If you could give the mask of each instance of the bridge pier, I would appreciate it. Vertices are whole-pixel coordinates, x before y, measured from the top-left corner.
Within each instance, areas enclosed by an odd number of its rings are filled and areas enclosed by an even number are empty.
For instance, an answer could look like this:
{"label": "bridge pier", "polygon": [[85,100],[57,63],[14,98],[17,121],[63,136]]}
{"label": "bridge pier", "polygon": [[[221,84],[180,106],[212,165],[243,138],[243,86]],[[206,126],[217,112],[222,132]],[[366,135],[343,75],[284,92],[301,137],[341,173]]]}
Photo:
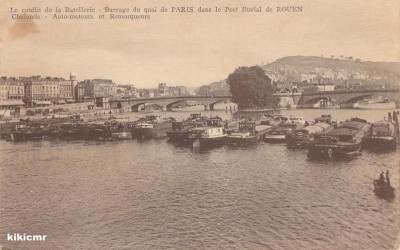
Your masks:
{"label": "bridge pier", "polygon": [[131,111],[134,112],[140,112],[141,108],[141,107],[145,107],[142,105],[146,105],[143,103],[138,103],[140,104],[136,104],[132,106],[131,107]]}
{"label": "bridge pier", "polygon": [[214,108],[214,104],[210,104],[209,106],[209,110],[212,111],[216,110]]}
{"label": "bridge pier", "polygon": [[162,109],[162,111],[172,111],[172,106],[170,106],[166,105],[168,106],[163,106]]}

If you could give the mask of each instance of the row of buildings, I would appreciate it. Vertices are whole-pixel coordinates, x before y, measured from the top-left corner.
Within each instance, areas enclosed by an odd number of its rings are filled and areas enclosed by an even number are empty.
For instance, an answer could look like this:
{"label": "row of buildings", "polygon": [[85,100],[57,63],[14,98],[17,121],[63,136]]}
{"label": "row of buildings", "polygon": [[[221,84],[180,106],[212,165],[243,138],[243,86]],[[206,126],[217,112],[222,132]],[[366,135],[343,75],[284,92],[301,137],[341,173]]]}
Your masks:
{"label": "row of buildings", "polygon": [[164,97],[173,96],[186,96],[191,94],[185,86],[169,86],[168,87],[166,83],[159,83],[157,88],[149,89],[147,88],[137,89],[137,97],[144,98]]}
{"label": "row of buildings", "polygon": [[77,81],[75,76],[72,73],[69,80],[63,78],[34,76],[28,77],[6,77],[4,76],[0,78],[0,100],[4,103],[7,101],[18,101],[28,106],[41,105],[47,103],[54,103],[71,101],[75,101],[75,86],[77,86]]}
{"label": "row of buildings", "polygon": [[158,88],[150,89],[137,89],[132,85],[118,85],[111,80],[107,79],[94,79],[78,81],[75,74],[71,73],[69,79],[54,77],[43,77],[39,76],[23,77],[0,77],[0,101],[4,102],[7,101],[22,103],[29,107],[37,106],[41,106],[53,104],[60,104],[72,102],[81,102],[95,99],[98,97],[106,97],[119,99],[176,96],[188,95],[189,93],[185,86],[168,86],[164,83],[159,83]]}

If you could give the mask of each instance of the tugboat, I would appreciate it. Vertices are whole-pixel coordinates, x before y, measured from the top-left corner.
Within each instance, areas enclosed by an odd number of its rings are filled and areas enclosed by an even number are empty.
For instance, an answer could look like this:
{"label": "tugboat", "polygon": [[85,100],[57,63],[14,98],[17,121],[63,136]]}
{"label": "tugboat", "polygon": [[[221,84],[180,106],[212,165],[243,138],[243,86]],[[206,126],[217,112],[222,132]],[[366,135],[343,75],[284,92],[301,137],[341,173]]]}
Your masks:
{"label": "tugboat", "polygon": [[326,156],[330,158],[333,158],[345,156],[356,156],[361,154],[363,137],[366,135],[368,130],[370,126],[367,121],[362,119],[357,118],[353,118],[340,124],[339,124],[333,129],[325,133],[315,135],[314,142],[309,144],[309,149],[308,156],[311,157]]}
{"label": "tugboat", "polygon": [[395,133],[395,129],[393,124],[387,121],[382,121],[373,123],[372,123],[367,135],[363,139],[363,146],[366,148],[381,150],[392,150],[396,149],[397,145],[397,137]]}
{"label": "tugboat", "polygon": [[201,148],[215,147],[219,146],[224,145],[225,141],[226,141],[227,135],[225,132],[223,123],[221,118],[217,117],[216,118],[212,118],[207,121],[207,126],[204,130],[199,136],[199,143]]}
{"label": "tugboat", "polygon": [[152,116],[148,116],[143,120],[139,120],[131,131],[133,137],[136,138],[151,139],[155,139],[162,138],[167,136],[166,132],[168,131],[171,126],[171,125],[174,120],[173,118],[162,118],[158,116],[150,115]]}
{"label": "tugboat", "polygon": [[294,131],[286,136],[286,143],[288,147],[296,147],[307,148],[309,144],[313,141],[314,141],[314,136],[317,134],[325,133],[331,129],[332,129],[331,125],[328,125],[330,124],[324,122],[320,122]]}
{"label": "tugboat", "polygon": [[228,134],[226,142],[228,144],[241,145],[245,145],[252,144],[256,143],[262,139],[265,133],[269,132],[272,128],[272,126],[264,125],[259,125],[254,121],[245,121],[239,123],[239,129]]}

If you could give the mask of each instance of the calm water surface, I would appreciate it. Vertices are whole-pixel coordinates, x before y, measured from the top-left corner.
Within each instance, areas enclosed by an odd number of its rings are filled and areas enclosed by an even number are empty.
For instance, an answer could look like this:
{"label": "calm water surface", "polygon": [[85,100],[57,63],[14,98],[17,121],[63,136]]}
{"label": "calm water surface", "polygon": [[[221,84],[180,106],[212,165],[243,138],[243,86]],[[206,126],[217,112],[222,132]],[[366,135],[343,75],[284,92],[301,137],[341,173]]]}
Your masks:
{"label": "calm water surface", "polygon": [[[18,143],[0,141],[0,244],[13,249],[249,249],[342,249],[347,248],[388,249],[393,248],[400,230],[400,194],[399,151],[385,153],[363,152],[362,156],[352,160],[332,161],[312,161],[308,159],[304,150],[292,150],[283,145],[261,144],[248,148],[223,147],[206,151],[175,146],[164,140],[137,141],[137,140],[119,142],[49,141]],[[321,114],[330,113],[339,121],[354,116],[365,118],[371,121],[380,120],[388,113],[384,110],[365,111],[351,110],[286,110],[283,115],[301,115],[308,119],[313,119]],[[384,170],[391,171],[391,181],[396,190],[394,199],[382,199],[374,194],[372,181]],[[6,242],[6,233],[48,234],[47,241],[38,243],[26,242],[13,243]],[[191,111],[185,113],[171,112],[162,114],[186,117]],[[225,107],[212,113],[227,117]]]}

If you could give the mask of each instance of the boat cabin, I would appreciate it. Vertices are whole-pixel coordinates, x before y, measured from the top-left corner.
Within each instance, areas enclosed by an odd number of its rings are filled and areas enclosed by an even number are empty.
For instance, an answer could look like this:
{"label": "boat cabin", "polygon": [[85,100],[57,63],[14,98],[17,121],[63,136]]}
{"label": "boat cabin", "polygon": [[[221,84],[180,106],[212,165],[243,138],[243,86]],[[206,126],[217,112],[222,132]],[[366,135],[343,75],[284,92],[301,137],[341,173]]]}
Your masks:
{"label": "boat cabin", "polygon": [[218,117],[214,118],[212,118],[207,121],[207,126],[214,127],[223,127],[224,124],[223,123],[222,119]]}
{"label": "boat cabin", "polygon": [[190,114],[189,119],[190,120],[202,119],[201,118],[201,113],[197,113],[195,114]]}
{"label": "boat cabin", "polygon": [[186,129],[187,129],[191,126],[187,126],[190,124],[180,121],[178,122],[174,121],[176,122],[172,122],[172,130],[175,131],[180,131]]}
{"label": "boat cabin", "polygon": [[201,134],[202,138],[210,138],[224,136],[224,135],[226,136],[222,127],[208,127],[208,128],[204,130],[203,134],[202,135]]}
{"label": "boat cabin", "polygon": [[255,123],[253,122],[240,122],[239,125],[239,131],[246,132],[251,132],[255,131]]}
{"label": "boat cabin", "polygon": [[324,123],[329,123],[327,124],[331,123],[332,119],[332,116],[330,115],[322,115],[319,117],[315,118],[315,123],[319,123],[323,122]]}
{"label": "boat cabin", "polygon": [[371,126],[370,130],[370,134],[374,136],[392,136],[394,132],[394,128],[393,124],[386,122],[378,122],[376,123],[372,123]]}
{"label": "boat cabin", "polygon": [[148,121],[153,122],[161,120],[160,119],[160,117],[158,116],[153,115],[150,115],[146,116],[145,120]]}

